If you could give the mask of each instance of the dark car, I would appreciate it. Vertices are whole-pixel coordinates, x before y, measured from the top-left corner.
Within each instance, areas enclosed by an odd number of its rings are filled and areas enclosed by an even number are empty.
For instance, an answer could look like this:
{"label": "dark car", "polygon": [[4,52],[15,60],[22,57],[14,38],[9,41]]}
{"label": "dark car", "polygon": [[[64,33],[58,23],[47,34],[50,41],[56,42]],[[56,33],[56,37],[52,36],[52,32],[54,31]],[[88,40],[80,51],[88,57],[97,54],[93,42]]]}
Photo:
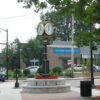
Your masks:
{"label": "dark car", "polygon": [[93,70],[94,72],[99,71],[100,71],[100,66],[93,64]]}
{"label": "dark car", "polygon": [[6,75],[5,74],[1,74],[0,72],[0,81],[5,82],[6,78]]}

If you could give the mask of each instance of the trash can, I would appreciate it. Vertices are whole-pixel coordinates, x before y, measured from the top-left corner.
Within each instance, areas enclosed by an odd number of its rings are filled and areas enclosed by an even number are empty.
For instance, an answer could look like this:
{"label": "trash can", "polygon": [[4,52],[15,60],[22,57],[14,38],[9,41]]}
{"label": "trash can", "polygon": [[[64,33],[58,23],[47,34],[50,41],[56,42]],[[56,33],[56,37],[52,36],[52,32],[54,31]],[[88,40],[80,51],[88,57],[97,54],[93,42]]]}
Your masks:
{"label": "trash can", "polygon": [[91,81],[81,81],[80,84],[80,95],[83,97],[90,97],[92,94],[92,88]]}

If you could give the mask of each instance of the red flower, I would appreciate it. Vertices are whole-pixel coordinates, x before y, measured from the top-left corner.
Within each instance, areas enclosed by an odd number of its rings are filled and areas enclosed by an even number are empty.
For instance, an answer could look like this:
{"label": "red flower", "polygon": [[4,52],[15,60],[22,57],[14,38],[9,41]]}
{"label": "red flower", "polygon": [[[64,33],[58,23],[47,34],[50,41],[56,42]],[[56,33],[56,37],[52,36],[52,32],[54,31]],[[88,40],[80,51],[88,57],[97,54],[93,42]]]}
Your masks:
{"label": "red flower", "polygon": [[46,76],[38,75],[34,77],[37,79],[57,79],[58,77],[59,76],[52,75]]}

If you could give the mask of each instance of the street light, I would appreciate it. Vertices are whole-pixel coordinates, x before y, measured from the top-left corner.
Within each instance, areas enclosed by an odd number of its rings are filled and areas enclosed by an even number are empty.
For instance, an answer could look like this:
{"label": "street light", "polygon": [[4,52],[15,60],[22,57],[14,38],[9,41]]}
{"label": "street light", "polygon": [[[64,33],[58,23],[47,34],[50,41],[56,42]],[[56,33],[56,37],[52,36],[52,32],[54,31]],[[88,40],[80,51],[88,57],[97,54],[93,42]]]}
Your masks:
{"label": "street light", "polygon": [[15,62],[16,73],[16,77],[15,88],[18,88],[19,87],[18,76],[18,68],[20,68],[20,47],[19,43],[15,46],[18,46],[16,47],[17,53],[18,54],[14,56],[14,59],[16,63]]}
{"label": "street light", "polygon": [[8,52],[8,29],[5,30],[5,29],[0,28],[0,30],[2,30],[6,32],[6,43],[0,43],[2,45],[6,45],[6,68],[7,72],[6,70],[7,79],[8,81],[8,65],[9,61]]}
{"label": "street light", "polygon": [[92,88],[95,88],[94,79],[93,66],[93,55],[92,46],[92,42],[90,42],[90,59],[91,71],[91,80]]}
{"label": "street light", "polygon": [[51,22],[47,21],[43,21],[39,23],[37,28],[37,32],[41,39],[42,37],[44,44],[44,51],[45,49],[44,53],[43,66],[43,76],[48,76],[49,74],[49,60],[47,58],[47,45],[49,37],[53,34],[53,26]]}

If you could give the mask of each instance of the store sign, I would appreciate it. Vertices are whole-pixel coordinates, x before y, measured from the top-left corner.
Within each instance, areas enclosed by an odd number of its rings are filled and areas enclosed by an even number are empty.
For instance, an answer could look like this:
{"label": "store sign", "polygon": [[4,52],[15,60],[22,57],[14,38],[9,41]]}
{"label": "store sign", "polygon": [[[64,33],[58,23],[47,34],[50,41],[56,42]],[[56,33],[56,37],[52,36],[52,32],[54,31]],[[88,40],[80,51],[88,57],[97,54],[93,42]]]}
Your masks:
{"label": "store sign", "polygon": [[[55,53],[72,53],[72,49],[70,48],[54,48],[53,51]],[[80,53],[80,49],[76,48],[74,48],[73,52],[74,50],[74,53]]]}

